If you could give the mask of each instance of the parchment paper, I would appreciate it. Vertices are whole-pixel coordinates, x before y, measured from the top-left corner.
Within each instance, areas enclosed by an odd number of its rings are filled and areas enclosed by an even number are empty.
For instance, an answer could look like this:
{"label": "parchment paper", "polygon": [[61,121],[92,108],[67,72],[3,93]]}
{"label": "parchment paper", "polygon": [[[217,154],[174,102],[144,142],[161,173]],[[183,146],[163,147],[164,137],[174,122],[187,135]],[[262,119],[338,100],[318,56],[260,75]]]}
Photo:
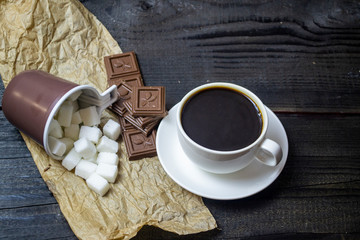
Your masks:
{"label": "parchment paper", "polygon": [[[153,225],[178,234],[187,234],[210,230],[216,227],[216,222],[207,208],[203,203],[201,198],[183,189],[169,178],[156,157],[130,162],[127,159],[124,143],[120,140],[120,155],[119,174],[115,183],[111,185],[111,189],[104,197],[100,197],[89,189],[84,180],[63,168],[60,162],[49,158],[43,149],[32,140],[23,135],[26,144],[29,149],[41,175],[58,202],[65,217],[76,236],[81,239],[129,239],[135,235],[143,225]],[[103,57],[112,54],[121,53],[121,49],[102,24],[76,0],[31,0],[27,1],[0,1],[0,73],[6,87],[14,76],[24,70],[39,69],[80,84],[88,84],[94,86],[101,92],[107,88],[106,76]]]}

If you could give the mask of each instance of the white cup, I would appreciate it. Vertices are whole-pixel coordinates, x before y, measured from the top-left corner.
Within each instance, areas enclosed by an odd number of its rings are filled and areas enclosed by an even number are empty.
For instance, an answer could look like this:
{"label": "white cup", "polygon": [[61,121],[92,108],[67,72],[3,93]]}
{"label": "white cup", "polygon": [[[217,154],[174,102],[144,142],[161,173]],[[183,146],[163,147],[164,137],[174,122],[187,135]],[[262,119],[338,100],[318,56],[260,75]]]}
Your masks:
{"label": "white cup", "polygon": [[[240,86],[234,84],[221,82],[217,82],[200,86],[187,93],[180,102],[177,111],[176,120],[178,136],[181,147],[190,160],[203,170],[213,173],[222,174],[231,173],[242,169],[249,165],[255,159],[263,164],[274,167],[281,161],[282,155],[282,150],[280,145],[274,141],[265,137],[268,129],[268,117],[266,109],[264,105],[258,97],[250,91]],[[197,143],[186,134],[181,122],[181,117],[184,106],[193,96],[203,91],[212,88],[223,88],[232,90],[244,95],[251,99],[256,105],[260,112],[262,120],[262,129],[259,137],[251,144],[243,148],[230,151],[220,151],[207,148]]]}

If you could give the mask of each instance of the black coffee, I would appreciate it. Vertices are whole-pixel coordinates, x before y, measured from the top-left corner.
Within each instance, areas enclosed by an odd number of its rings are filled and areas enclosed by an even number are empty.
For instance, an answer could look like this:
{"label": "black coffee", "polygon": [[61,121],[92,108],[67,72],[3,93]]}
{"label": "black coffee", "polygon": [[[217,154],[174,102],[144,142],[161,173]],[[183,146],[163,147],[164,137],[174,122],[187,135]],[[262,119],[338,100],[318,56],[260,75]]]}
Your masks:
{"label": "black coffee", "polygon": [[228,151],[244,148],[252,143],[259,137],[262,130],[262,119],[260,111],[254,102],[245,95],[232,89],[224,88],[209,88],[197,93],[189,99],[182,109],[181,120],[183,128],[188,136],[194,141],[200,145],[213,150]]}

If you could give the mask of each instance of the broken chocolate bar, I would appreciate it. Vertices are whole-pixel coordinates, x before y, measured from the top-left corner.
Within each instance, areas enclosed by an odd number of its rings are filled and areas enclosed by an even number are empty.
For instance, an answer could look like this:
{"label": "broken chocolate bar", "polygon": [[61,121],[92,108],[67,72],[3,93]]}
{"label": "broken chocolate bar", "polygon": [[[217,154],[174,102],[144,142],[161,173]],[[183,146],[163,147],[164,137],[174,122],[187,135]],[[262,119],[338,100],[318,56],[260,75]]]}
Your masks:
{"label": "broken chocolate bar", "polygon": [[134,52],[131,52],[109,56],[104,58],[105,65],[108,77],[108,86],[117,85],[119,98],[110,108],[113,112],[119,115],[120,124],[123,131],[123,137],[130,161],[148,157],[156,156],[156,148],[155,143],[156,133],[155,128],[163,117],[167,114],[165,107],[165,87],[145,87],[141,75],[137,60]]}
{"label": "broken chocolate bar", "polygon": [[145,136],[138,130],[128,130],[123,133],[125,143],[129,159],[130,160],[135,160],[147,157],[152,157],[157,155],[155,142],[156,136],[154,130],[149,136]]}

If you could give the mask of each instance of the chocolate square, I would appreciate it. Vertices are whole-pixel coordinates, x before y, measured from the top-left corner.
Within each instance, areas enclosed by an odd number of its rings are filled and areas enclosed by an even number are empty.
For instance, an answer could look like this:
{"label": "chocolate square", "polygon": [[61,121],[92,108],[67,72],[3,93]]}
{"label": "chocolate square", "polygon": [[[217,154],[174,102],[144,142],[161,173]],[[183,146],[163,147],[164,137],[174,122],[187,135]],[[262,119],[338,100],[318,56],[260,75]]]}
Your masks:
{"label": "chocolate square", "polygon": [[108,76],[108,78],[112,78],[122,76],[126,76],[136,74],[140,74],[140,72],[137,60],[134,52],[130,52],[126,53],[114,55],[104,57],[104,61],[106,69]]}
{"label": "chocolate square", "polygon": [[132,104],[132,112],[134,116],[163,116],[166,114],[165,103],[165,87],[161,86],[153,87],[155,86],[144,86],[140,87],[133,87],[133,93],[131,102]]}
{"label": "chocolate square", "polygon": [[125,143],[129,159],[130,160],[136,160],[147,157],[152,157],[157,155],[155,142],[156,136],[155,130],[151,132],[153,133],[148,136],[145,136],[141,131],[137,130],[128,130],[123,133]]}

